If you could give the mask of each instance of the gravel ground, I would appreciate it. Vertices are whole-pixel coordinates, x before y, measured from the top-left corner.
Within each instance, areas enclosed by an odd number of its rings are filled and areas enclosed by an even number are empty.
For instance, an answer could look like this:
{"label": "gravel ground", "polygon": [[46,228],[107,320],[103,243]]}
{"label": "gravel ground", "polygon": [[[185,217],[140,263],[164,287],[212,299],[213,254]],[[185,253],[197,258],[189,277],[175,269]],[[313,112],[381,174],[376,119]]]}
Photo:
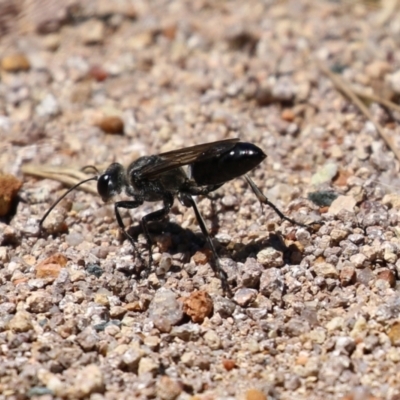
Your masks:
{"label": "gravel ground", "polygon": [[[400,321],[399,317],[400,229],[399,161],[388,148],[371,119],[381,125],[395,149],[400,149],[399,110],[365,101],[372,118],[368,118],[334,86],[320,64],[339,74],[347,86],[396,102],[400,97],[400,12],[395,1],[241,1],[177,0],[19,1],[0,1],[0,171],[7,175],[0,178],[0,210],[5,210],[0,222],[0,399],[207,399],[340,399],[345,400],[400,399]],[[42,234],[37,223],[51,204],[65,191],[66,184],[81,179],[80,168],[86,165],[103,166],[115,161],[127,165],[140,156],[233,137],[259,145],[269,157],[250,175],[272,202],[307,228],[283,221],[268,207],[262,208],[242,179],[233,180],[207,198],[198,198],[199,207],[213,236],[234,296],[225,296],[210,266],[210,256],[192,211],[175,202],[167,222],[152,226],[154,266],[144,272],[117,226],[112,205],[105,205],[96,193],[94,183],[69,195],[49,216]],[[143,255],[148,251],[138,221],[160,205],[148,202],[136,210],[123,213],[123,222],[131,227]],[[11,200],[20,189],[16,207]]]}

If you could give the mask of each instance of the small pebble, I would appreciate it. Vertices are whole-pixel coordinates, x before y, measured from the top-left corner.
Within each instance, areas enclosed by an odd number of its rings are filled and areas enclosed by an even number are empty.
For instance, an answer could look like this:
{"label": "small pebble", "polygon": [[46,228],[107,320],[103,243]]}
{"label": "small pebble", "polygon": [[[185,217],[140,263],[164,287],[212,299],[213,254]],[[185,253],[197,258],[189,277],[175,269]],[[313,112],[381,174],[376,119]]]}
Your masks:
{"label": "small pebble", "polygon": [[104,132],[110,134],[123,134],[124,132],[124,123],[122,119],[120,117],[116,116],[109,116],[105,117],[97,124],[100,129]]}
{"label": "small pebble", "polygon": [[396,283],[396,278],[394,273],[390,270],[385,270],[380,272],[379,272],[377,276],[377,279],[381,279],[385,281],[389,284],[390,287],[395,287]]}
{"label": "small pebble", "polygon": [[211,361],[209,357],[204,356],[200,355],[197,355],[194,360],[194,361],[193,365],[203,371],[205,371],[209,370],[211,365]]}
{"label": "small pebble", "polygon": [[57,375],[50,372],[43,368],[41,368],[38,372],[37,376],[40,382],[41,382],[50,390],[56,395],[61,397],[65,397],[67,393],[66,392],[67,389],[66,384],[59,379]]}
{"label": "small pebble", "polygon": [[138,374],[140,376],[149,373],[154,376],[158,370],[159,366],[152,358],[148,357],[144,357],[139,360]]}
{"label": "small pebble", "polygon": [[342,329],[344,322],[343,318],[341,317],[333,317],[326,325],[326,329],[331,332],[340,329]]}
{"label": "small pebble", "polygon": [[11,54],[2,58],[1,62],[1,66],[4,71],[11,72],[28,71],[31,67],[30,63],[28,59],[24,54],[20,53],[14,53],[16,54]]}
{"label": "small pebble", "polygon": [[165,234],[161,235],[157,235],[154,239],[154,240],[156,244],[159,248],[160,252],[164,253],[168,252],[173,245],[172,237],[171,234]]}
{"label": "small pebble", "polygon": [[171,336],[177,337],[187,342],[190,341],[195,341],[200,335],[200,329],[198,324],[192,323],[188,323],[177,326],[176,326],[172,328],[171,333],[170,331]]}
{"label": "small pebble", "polygon": [[43,313],[48,312],[53,305],[52,299],[50,295],[45,291],[38,290],[37,292],[33,292],[26,300],[27,308],[30,312],[35,313]]}
{"label": "small pebble", "polygon": [[171,290],[167,289],[161,288],[156,293],[153,299],[150,304],[149,309],[149,317],[155,325],[159,329],[163,332],[169,332],[173,326],[180,322],[183,317],[182,303],[177,300],[175,294]]}
{"label": "small pebble", "polygon": [[356,201],[352,196],[340,196],[332,202],[329,208],[328,213],[333,215],[337,215],[344,210],[351,212],[353,212],[357,202]]}
{"label": "small pebble", "polygon": [[220,337],[216,332],[212,330],[208,330],[203,337],[206,343],[212,350],[216,350],[220,348],[221,346],[221,341]]}
{"label": "small pebble", "polygon": [[109,306],[109,294],[100,292],[95,294],[94,299],[95,303],[105,306]]}
{"label": "small pebble", "polygon": [[354,266],[350,265],[347,265],[343,267],[344,268],[340,271],[340,275],[339,277],[340,281],[343,286],[347,286],[355,283],[356,279],[356,272]]}
{"label": "small pebble", "polygon": [[101,370],[98,366],[94,364],[90,364],[81,369],[77,371],[72,384],[69,388],[70,393],[70,397],[81,399],[86,398],[94,393],[103,393],[105,389],[104,379],[103,374]]}
{"label": "small pebble", "polygon": [[335,177],[338,172],[338,165],[334,163],[328,163],[323,166],[323,167],[319,169],[317,173],[312,176],[311,180],[311,184],[315,186],[317,186],[327,182],[329,182]]}
{"label": "small pebble", "polygon": [[312,341],[319,344],[323,344],[326,340],[326,330],[321,327],[317,327],[317,328],[311,331],[310,332],[308,336]]}
{"label": "small pebble", "polygon": [[66,214],[66,210],[62,208],[60,208],[52,211],[42,224],[42,228],[51,234],[55,234],[64,233],[68,231],[68,227],[65,221]]}
{"label": "small pebble", "polygon": [[389,83],[392,90],[396,93],[400,93],[400,70],[398,70],[393,73],[394,74],[389,75],[388,79],[388,83]]}
{"label": "small pebble", "polygon": [[270,268],[279,267],[283,266],[284,263],[283,258],[283,253],[271,247],[267,247],[269,248],[264,249],[257,253],[257,261],[264,266]]}
{"label": "small pebble", "polygon": [[185,352],[181,357],[180,361],[184,364],[189,367],[192,367],[194,364],[195,358],[196,360],[196,354],[195,356],[194,352]]}
{"label": "small pebble", "polygon": [[157,275],[165,275],[170,269],[172,265],[172,259],[171,255],[167,254],[164,254],[162,255],[156,270]]}
{"label": "small pebble", "polygon": [[335,279],[339,277],[339,274],[337,270],[334,265],[333,265],[329,263],[323,262],[321,263],[315,263],[313,266],[314,270],[317,275],[322,277],[326,279],[331,278]]}
{"label": "small pebble", "polygon": [[125,307],[119,306],[114,306],[110,308],[110,317],[114,319],[120,319],[124,316],[127,311]]}
{"label": "small pebble", "polygon": [[10,302],[4,302],[0,304],[0,315],[9,315],[14,314],[16,310],[16,306],[14,303]]}
{"label": "small pebble", "polygon": [[52,279],[56,279],[59,275],[62,268],[67,264],[67,259],[62,253],[57,253],[40,262],[36,267],[36,278]]}
{"label": "small pebble", "polygon": [[192,256],[191,260],[196,264],[204,265],[210,260],[211,254],[209,251],[204,251],[198,251]]}
{"label": "small pebble", "polygon": [[157,381],[157,390],[156,388],[157,398],[163,400],[175,400],[182,393],[183,389],[183,385],[177,380],[164,375]]}
{"label": "small pebble", "polygon": [[336,338],[336,342],[335,349],[336,350],[345,354],[351,355],[354,350],[355,350],[356,346],[356,344],[353,338],[344,336],[343,336]]}
{"label": "small pebble", "polygon": [[86,268],[86,270],[88,274],[96,276],[97,278],[101,278],[99,277],[102,276],[103,272],[102,268],[97,264],[88,264]]}
{"label": "small pebble", "polygon": [[235,292],[234,299],[234,300],[239,306],[244,307],[245,307],[254,301],[257,295],[257,291],[254,289],[245,288],[241,288]]}
{"label": "small pebble", "polygon": [[151,336],[146,336],[143,341],[145,345],[151,349],[152,351],[156,351],[158,348],[160,344],[161,339],[157,336],[155,336],[149,335]]}
{"label": "small pebble", "polygon": [[123,350],[121,360],[123,364],[123,365],[128,371],[137,373],[139,365],[139,363],[144,354],[144,352],[139,349],[130,347],[132,348],[127,348]]}
{"label": "small pebble", "polygon": [[246,400],[268,400],[267,396],[262,392],[259,390],[255,389],[251,389],[246,392]]}
{"label": "small pebble", "polygon": [[357,282],[358,282],[368,287],[370,282],[375,279],[375,276],[373,272],[370,268],[365,268],[360,270],[357,273]]}
{"label": "small pebble", "polygon": [[98,82],[102,82],[108,78],[108,72],[100,65],[95,65],[91,67],[89,71],[89,76],[93,78]]}
{"label": "small pebble", "polygon": [[71,282],[85,281],[86,277],[86,272],[82,270],[78,269],[80,270],[71,270],[70,273],[70,278]]}
{"label": "small pebble", "polygon": [[0,246],[0,261],[4,263],[10,261],[9,248],[5,246]]}
{"label": "small pebble", "polygon": [[339,229],[332,229],[330,235],[332,239],[335,243],[338,243],[343,240],[347,237],[349,233],[347,230]]}
{"label": "small pebble", "polygon": [[35,111],[39,117],[54,117],[58,115],[61,111],[60,106],[58,101],[54,95],[50,93],[48,93],[36,107]]}
{"label": "small pebble", "polygon": [[213,302],[211,298],[207,292],[201,291],[194,291],[189,297],[184,299],[183,307],[184,313],[190,317],[192,321],[198,323],[202,323],[206,317],[210,316],[213,310]]}
{"label": "small pebble", "polygon": [[293,122],[295,118],[295,114],[294,114],[293,110],[289,109],[284,109],[281,114],[281,118],[286,121],[291,122]]}
{"label": "small pebble", "polygon": [[380,60],[374,60],[365,67],[366,74],[371,78],[375,79],[379,79],[384,78],[386,74],[390,72],[392,69],[391,65],[386,61]]}
{"label": "small pebble", "polygon": [[241,285],[245,287],[252,288],[257,288],[259,284],[261,275],[264,269],[262,265],[253,258],[248,258],[244,264],[239,264],[239,277]]}
{"label": "small pebble", "polygon": [[227,195],[222,198],[222,203],[225,207],[230,208],[235,207],[237,204],[238,206],[238,198],[234,196],[230,195]]}
{"label": "small pebble", "polygon": [[33,328],[32,320],[33,320],[32,316],[28,312],[22,311],[18,311],[14,316],[9,322],[8,324],[8,328],[14,332],[26,332]]}
{"label": "small pebble", "polygon": [[100,20],[90,19],[80,25],[80,30],[81,34],[80,36],[83,43],[87,45],[92,45],[101,43],[104,41],[106,32],[104,22]]}
{"label": "small pebble", "polygon": [[74,232],[67,235],[65,241],[71,246],[77,246],[83,242],[84,238],[80,233],[74,233]]}
{"label": "small pebble", "polygon": [[335,199],[336,200],[339,195],[335,192],[331,191],[315,191],[317,192],[312,192],[308,194],[308,199],[314,203],[315,204],[321,207],[329,207],[332,203]]}
{"label": "small pebble", "polygon": [[53,34],[49,34],[43,37],[43,47],[50,51],[56,51],[60,45],[61,39],[60,35],[57,33],[51,33]]}
{"label": "small pebble", "polygon": [[363,268],[364,265],[367,259],[367,258],[364,254],[360,253],[353,255],[350,258],[350,262],[357,268]]}
{"label": "small pebble", "polygon": [[262,273],[260,280],[260,291],[264,296],[269,297],[275,291],[282,292],[284,288],[284,284],[281,271],[276,268],[270,268]]}
{"label": "small pebble", "polygon": [[226,371],[230,371],[236,367],[237,366],[235,361],[231,359],[223,359],[222,361],[223,367],[224,367]]}
{"label": "small pebble", "polygon": [[4,217],[9,213],[19,191],[22,186],[22,182],[18,179],[12,175],[6,175],[0,174],[0,217]]}
{"label": "small pebble", "polygon": [[400,322],[396,322],[392,324],[387,333],[392,345],[396,346],[400,345]]}

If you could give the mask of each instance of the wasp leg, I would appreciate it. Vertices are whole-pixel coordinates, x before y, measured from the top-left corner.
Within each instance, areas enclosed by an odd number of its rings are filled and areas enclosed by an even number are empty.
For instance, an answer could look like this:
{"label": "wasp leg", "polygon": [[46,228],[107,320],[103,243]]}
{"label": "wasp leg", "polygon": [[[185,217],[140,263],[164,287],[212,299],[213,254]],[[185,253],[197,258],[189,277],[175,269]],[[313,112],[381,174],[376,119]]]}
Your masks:
{"label": "wasp leg", "polygon": [[281,211],[271,202],[268,199],[260,190],[251,179],[248,175],[244,175],[244,177],[250,186],[257,198],[260,202],[261,204],[265,204],[272,208],[278,215],[281,219],[286,220],[295,225],[301,226],[303,227],[307,227],[307,225],[298,222],[293,219],[290,218],[283,214],[283,212]]}
{"label": "wasp leg", "polygon": [[230,295],[231,293],[228,283],[228,278],[227,274],[220,265],[220,261],[217,253],[209,233],[207,229],[203,218],[201,214],[198,209],[197,205],[192,196],[188,194],[184,194],[184,196],[180,196],[180,198],[184,203],[184,204],[193,208],[196,218],[202,232],[205,237],[208,244],[213,254],[214,262],[210,263],[213,270],[216,275],[220,278],[223,290]]}
{"label": "wasp leg", "polygon": [[173,204],[174,199],[173,195],[169,193],[165,193],[163,200],[164,206],[162,209],[156,211],[146,215],[142,219],[141,223],[146,238],[149,250],[149,268],[152,263],[152,248],[151,250],[152,243],[148,229],[147,225],[149,222],[162,220],[164,218],[168,215],[171,208]]}
{"label": "wasp leg", "polygon": [[128,239],[131,243],[134,250],[136,256],[143,262],[143,260],[137,248],[135,241],[132,237],[127,231],[123,223],[119,210],[119,208],[129,209],[133,209],[138,207],[143,204],[143,200],[133,200],[131,201],[120,201],[115,203],[114,205],[114,209],[117,221],[119,226],[122,230],[124,234]]}

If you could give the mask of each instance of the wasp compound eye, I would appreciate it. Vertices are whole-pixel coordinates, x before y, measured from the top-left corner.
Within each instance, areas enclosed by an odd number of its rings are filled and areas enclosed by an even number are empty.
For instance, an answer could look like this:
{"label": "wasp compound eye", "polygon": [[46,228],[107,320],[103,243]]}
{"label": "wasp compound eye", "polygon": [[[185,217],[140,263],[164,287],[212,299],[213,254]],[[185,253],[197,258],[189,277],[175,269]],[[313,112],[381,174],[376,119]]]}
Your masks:
{"label": "wasp compound eye", "polygon": [[112,163],[107,169],[98,179],[97,190],[103,201],[107,201],[116,194],[121,192],[123,185],[124,178],[123,168],[120,164],[116,163]]}
{"label": "wasp compound eye", "polygon": [[109,199],[112,195],[113,189],[113,182],[109,175],[108,174],[104,174],[99,177],[97,185],[97,191],[104,201],[105,200]]}

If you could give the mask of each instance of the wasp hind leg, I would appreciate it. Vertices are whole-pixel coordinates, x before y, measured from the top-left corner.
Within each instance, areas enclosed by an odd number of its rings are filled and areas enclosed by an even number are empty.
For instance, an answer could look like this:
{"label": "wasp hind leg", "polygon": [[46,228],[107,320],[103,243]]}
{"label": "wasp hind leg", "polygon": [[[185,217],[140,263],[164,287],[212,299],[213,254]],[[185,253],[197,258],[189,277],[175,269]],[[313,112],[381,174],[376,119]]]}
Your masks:
{"label": "wasp hind leg", "polygon": [[203,218],[198,208],[196,203],[191,195],[186,193],[180,196],[180,199],[184,205],[192,207],[194,211],[197,221],[210,249],[211,249],[213,255],[213,259],[210,264],[214,272],[219,278],[224,292],[230,295],[232,294],[228,283],[228,275],[221,266],[219,258],[214,245],[212,241]]}
{"label": "wasp hind leg", "polygon": [[261,204],[269,205],[268,206],[273,209],[280,218],[289,222],[295,225],[301,226],[302,227],[308,227],[307,225],[300,223],[289,217],[288,217],[273,204],[261,191],[252,180],[248,175],[244,175],[244,177],[259,201],[260,201]]}

